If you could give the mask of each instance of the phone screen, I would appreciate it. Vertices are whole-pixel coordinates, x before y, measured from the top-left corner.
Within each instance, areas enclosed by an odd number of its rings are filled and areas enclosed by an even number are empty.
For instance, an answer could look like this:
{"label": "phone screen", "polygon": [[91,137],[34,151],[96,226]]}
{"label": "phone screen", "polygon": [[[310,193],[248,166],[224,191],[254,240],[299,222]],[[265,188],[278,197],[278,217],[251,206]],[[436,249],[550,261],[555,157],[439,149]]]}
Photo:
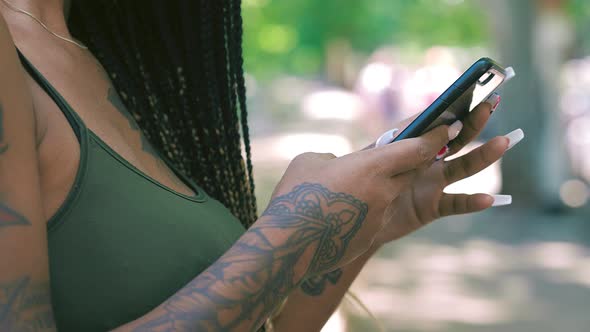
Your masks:
{"label": "phone screen", "polygon": [[[413,133],[412,137],[418,136],[440,125],[449,125],[459,119],[464,119],[467,114],[483,101],[499,87],[507,76],[503,70],[495,67],[492,67],[478,77],[467,77],[471,81],[465,82],[466,77],[461,77],[423,112],[420,116],[407,126],[399,128],[401,133],[405,131],[407,127],[413,124],[427,121],[429,125],[419,133]],[[423,113],[430,112],[432,107],[445,110],[432,121],[426,119],[431,116]],[[469,75],[464,72],[464,76]],[[396,141],[401,137],[396,137]],[[425,128],[421,126],[418,128]],[[459,95],[455,98],[453,97]]]}
{"label": "phone screen", "polygon": [[429,131],[433,128],[443,124],[450,125],[458,119],[462,119],[478,105],[482,102],[497,88],[501,85],[505,78],[505,74],[493,68],[492,68],[485,73],[474,83],[469,86],[455,101],[451,103],[441,115],[429,126],[423,132]]}

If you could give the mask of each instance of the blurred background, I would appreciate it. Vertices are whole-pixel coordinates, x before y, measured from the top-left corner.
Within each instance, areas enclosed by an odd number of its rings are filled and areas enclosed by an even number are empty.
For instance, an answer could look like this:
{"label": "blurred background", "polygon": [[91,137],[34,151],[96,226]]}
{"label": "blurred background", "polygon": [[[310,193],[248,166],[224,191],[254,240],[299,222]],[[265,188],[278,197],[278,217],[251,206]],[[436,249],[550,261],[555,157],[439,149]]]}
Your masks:
{"label": "blurred background", "polygon": [[[480,192],[512,194],[513,206],[492,209],[477,215],[446,218],[382,249],[360,274],[352,289],[374,314],[385,331],[590,331],[590,134],[590,0],[307,0],[244,0],[245,39],[244,44],[253,156],[260,212],[289,162],[295,155],[308,151],[346,154],[369,144],[398,121],[424,109],[474,61],[485,55],[515,69],[518,76],[501,88],[502,102],[475,146],[491,138],[522,127],[527,137],[500,161],[478,175],[447,188],[451,192]],[[354,303],[345,300],[323,331],[378,331],[377,323]]]}

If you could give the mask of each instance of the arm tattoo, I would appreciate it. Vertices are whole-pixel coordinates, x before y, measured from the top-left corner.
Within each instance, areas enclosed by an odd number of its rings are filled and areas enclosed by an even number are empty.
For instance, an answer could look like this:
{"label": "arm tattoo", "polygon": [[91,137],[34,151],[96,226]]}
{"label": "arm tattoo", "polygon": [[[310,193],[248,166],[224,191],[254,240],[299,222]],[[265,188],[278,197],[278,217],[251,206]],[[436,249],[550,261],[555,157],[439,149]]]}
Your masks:
{"label": "arm tattoo", "polygon": [[[0,202],[0,229],[5,227],[17,225],[30,225],[30,222],[24,217],[17,212]],[[4,141],[4,128],[3,107],[0,101],[0,155],[4,153],[8,149],[8,145]]]}
{"label": "arm tattoo", "polygon": [[311,277],[305,280],[301,285],[301,290],[306,294],[312,296],[318,296],[322,294],[326,287],[328,282],[334,285],[338,282],[343,273],[343,272],[340,268],[333,271],[323,274],[323,275]]}
{"label": "arm tattoo", "polygon": [[0,229],[5,227],[14,226],[18,225],[23,226],[31,225],[31,223],[23,216],[8,207],[0,202]]}
{"label": "arm tattoo", "polygon": [[236,328],[251,330],[259,327],[272,310],[304,279],[336,268],[344,255],[349,242],[363,223],[368,210],[367,204],[345,193],[335,193],[320,185],[305,183],[294,188],[290,193],[273,199],[259,221],[234,244],[220,259],[163,304],[159,316],[142,324],[134,331],[199,331],[203,330],[228,331]]}
{"label": "arm tattoo", "polygon": [[52,313],[49,286],[48,284],[32,284],[30,276],[24,276],[8,284],[0,284],[0,331],[21,332],[30,332],[55,331],[55,324]]}
{"label": "arm tattoo", "polygon": [[[17,225],[30,225],[30,222],[24,217],[17,212],[0,202],[0,228]],[[0,101],[0,155],[4,153],[8,149],[8,145],[4,141],[4,128],[3,107]]]}
{"label": "arm tattoo", "polygon": [[4,153],[8,148],[8,143],[7,145],[4,141],[4,126],[3,111],[3,107],[0,101],[0,155]]}

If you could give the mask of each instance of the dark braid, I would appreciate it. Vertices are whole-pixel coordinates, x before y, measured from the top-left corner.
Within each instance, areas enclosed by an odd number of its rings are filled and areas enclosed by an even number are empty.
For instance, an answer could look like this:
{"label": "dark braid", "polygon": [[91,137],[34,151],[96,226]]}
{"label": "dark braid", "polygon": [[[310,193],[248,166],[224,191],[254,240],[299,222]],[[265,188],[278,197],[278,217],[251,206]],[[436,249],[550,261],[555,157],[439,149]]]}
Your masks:
{"label": "dark braid", "polygon": [[[168,1],[148,0],[140,1],[95,0],[86,2],[73,0],[70,17],[70,27],[74,35],[87,44],[104,67],[123,100],[154,147],[203,188],[209,195],[223,203],[248,228],[257,218],[247,117],[245,81],[243,69],[241,4],[239,0],[172,0]],[[242,154],[242,144],[244,144],[245,158]]]}
{"label": "dark braid", "polygon": [[[247,117],[246,94],[245,82],[243,70],[234,70],[233,73],[237,82],[236,86],[240,109],[242,134],[244,138],[246,156],[247,170],[248,174],[252,174],[253,170],[251,159],[251,154],[249,136],[249,129],[247,123]],[[234,42],[231,47],[237,51],[231,53],[235,59],[233,62],[232,67],[237,68],[243,68],[243,51],[242,47],[243,37],[243,25],[241,13],[241,0],[231,0],[234,5],[232,9],[234,21],[232,27],[232,32],[229,34],[234,38]],[[254,187],[254,182],[252,176],[249,176],[249,185],[252,191]],[[255,196],[251,195],[249,198],[251,199],[250,205],[256,206]]]}

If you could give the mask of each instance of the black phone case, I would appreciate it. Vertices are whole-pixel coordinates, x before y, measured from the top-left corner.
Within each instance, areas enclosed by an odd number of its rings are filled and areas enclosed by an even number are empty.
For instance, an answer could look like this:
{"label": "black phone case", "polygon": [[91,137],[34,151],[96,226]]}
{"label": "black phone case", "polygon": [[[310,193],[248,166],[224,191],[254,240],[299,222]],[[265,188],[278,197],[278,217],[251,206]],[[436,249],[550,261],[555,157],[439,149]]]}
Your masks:
{"label": "black phone case", "polygon": [[[408,138],[413,138],[419,136],[426,129],[454,102],[483,75],[489,70],[493,68],[505,74],[505,69],[491,59],[483,57],[477,61],[470,67],[448,88],[410,124],[398,135],[394,138],[393,142]],[[463,120],[461,117],[457,120]]]}

